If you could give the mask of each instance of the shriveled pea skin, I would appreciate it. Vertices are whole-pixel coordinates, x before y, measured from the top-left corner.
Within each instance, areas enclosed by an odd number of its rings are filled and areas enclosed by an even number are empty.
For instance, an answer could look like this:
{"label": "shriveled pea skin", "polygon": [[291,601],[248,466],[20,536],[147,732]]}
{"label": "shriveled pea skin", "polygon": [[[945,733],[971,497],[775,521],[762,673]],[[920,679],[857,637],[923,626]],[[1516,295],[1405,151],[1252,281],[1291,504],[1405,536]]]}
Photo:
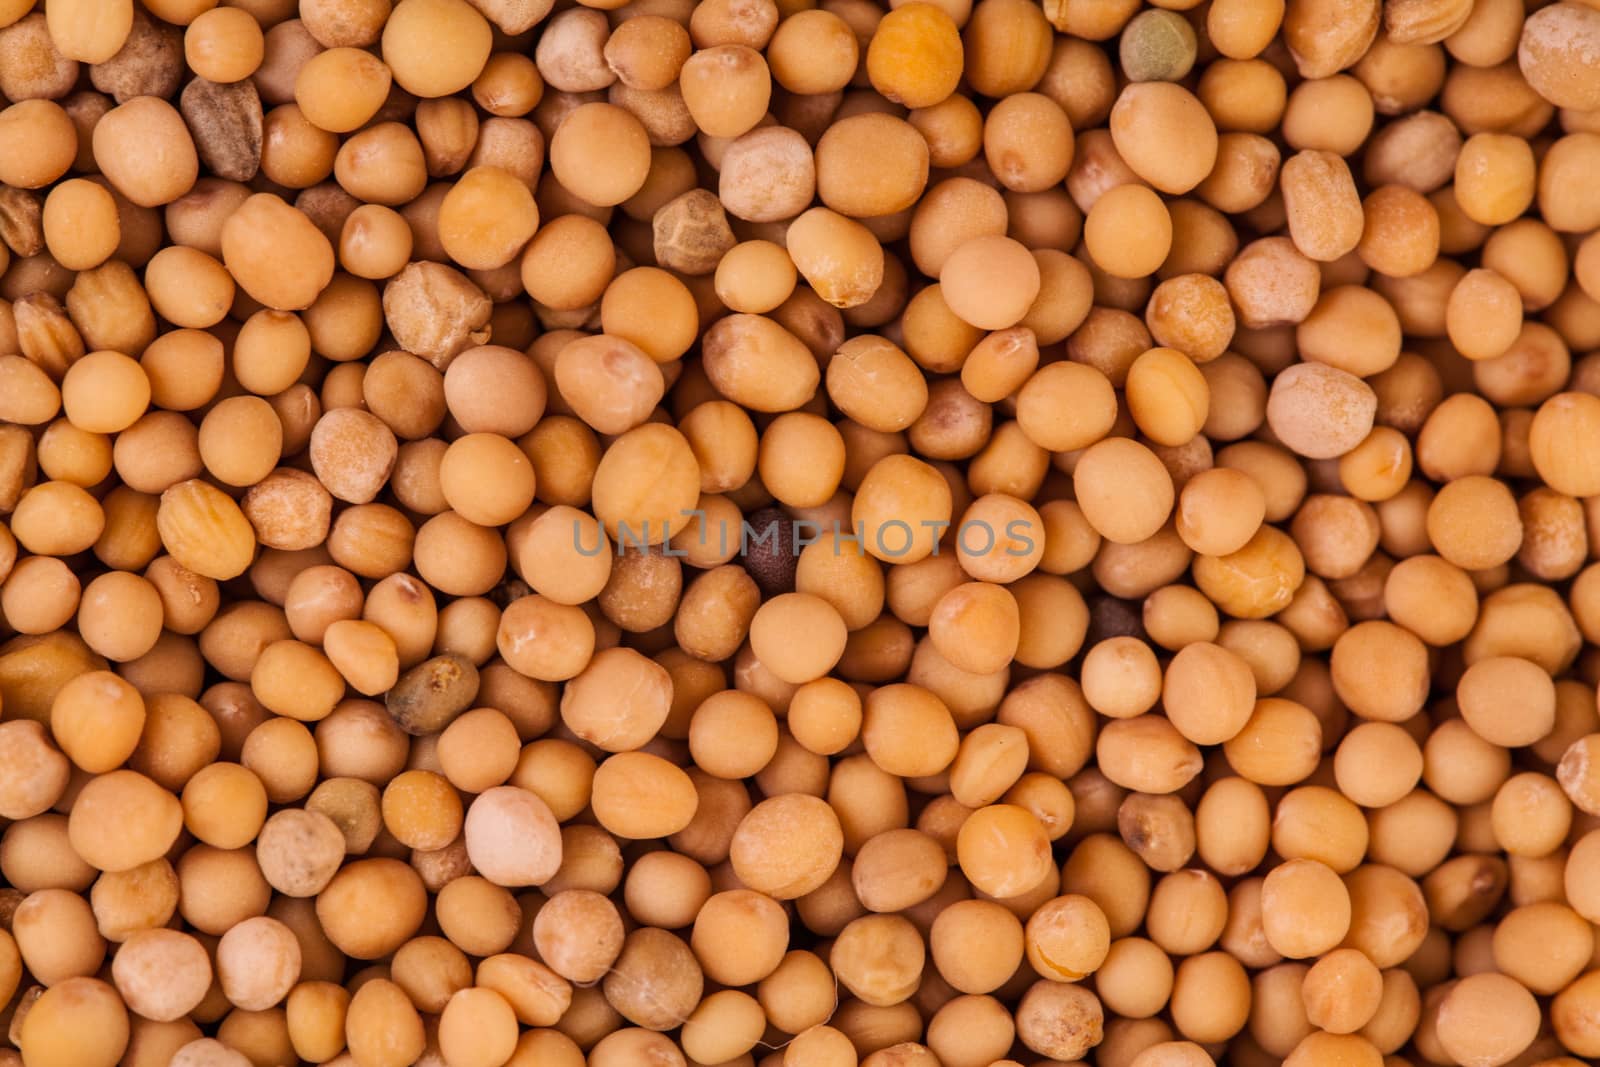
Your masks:
{"label": "shriveled pea skin", "polygon": [[1599,1061],[1600,566],[1593,564],[1600,492],[1600,11],[1595,0],[650,0],[0,0],[0,1021],[0,1067],[231,1067],[308,1061],[342,1067],[1024,1067],[1028,1064],[1551,1067]]}

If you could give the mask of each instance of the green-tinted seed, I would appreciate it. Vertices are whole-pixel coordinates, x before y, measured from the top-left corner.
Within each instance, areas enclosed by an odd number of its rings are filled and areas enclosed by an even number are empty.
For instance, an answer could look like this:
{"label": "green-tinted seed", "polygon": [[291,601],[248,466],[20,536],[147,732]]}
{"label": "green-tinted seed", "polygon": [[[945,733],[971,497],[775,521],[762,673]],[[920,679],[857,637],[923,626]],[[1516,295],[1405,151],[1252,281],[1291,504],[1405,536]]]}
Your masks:
{"label": "green-tinted seed", "polygon": [[1121,65],[1130,81],[1178,81],[1188,74],[1196,60],[1197,42],[1195,31],[1183,16],[1173,11],[1162,9],[1148,9],[1132,19],[1123,30],[1119,51]]}

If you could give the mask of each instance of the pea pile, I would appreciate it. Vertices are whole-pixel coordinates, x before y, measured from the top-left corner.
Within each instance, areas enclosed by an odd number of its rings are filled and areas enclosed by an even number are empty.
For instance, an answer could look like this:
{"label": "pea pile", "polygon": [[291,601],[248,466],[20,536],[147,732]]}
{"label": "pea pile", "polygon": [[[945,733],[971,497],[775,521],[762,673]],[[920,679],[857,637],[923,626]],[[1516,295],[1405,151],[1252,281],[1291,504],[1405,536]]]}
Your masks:
{"label": "pea pile", "polygon": [[1600,1058],[1600,261],[1600,0],[0,0],[0,1067],[1266,1067],[1575,1067]]}

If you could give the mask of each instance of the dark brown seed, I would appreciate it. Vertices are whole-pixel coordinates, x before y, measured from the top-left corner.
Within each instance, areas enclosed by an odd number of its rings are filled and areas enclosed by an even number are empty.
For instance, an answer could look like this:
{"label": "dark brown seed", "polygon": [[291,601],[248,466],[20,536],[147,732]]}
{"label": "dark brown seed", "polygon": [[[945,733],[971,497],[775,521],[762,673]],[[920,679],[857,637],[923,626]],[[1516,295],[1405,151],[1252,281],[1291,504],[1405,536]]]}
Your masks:
{"label": "dark brown seed", "polygon": [[21,891],[8,887],[0,890],[0,928],[9,932],[12,927],[12,918],[17,908],[28,896]]}
{"label": "dark brown seed", "polygon": [[1111,637],[1128,636],[1144,639],[1144,633],[1141,608],[1131,602],[1109,596],[1102,596],[1090,602],[1090,620],[1084,646],[1088,648],[1101,641]]}
{"label": "dark brown seed", "polygon": [[762,508],[749,514],[745,519],[746,527],[742,547],[742,563],[767,598],[794,591],[798,554],[792,522],[786,513],[774,506]]}
{"label": "dark brown seed", "polygon": [[458,653],[446,653],[423,662],[405,673],[386,697],[387,710],[401,728],[416,737],[440,732],[462,712],[471,706],[479,687],[478,671],[470,660]]}
{"label": "dark brown seed", "polygon": [[516,600],[533,594],[534,590],[523,580],[516,578],[510,578],[497,586],[486,595],[492,601],[502,610],[511,603]]}
{"label": "dark brown seed", "polygon": [[259,95],[253,83],[247,79],[229,84],[218,84],[196,77],[184,89],[180,99],[180,111],[188,126],[202,161],[216,176],[242,182],[252,180],[259,168],[263,137],[263,113]]}

